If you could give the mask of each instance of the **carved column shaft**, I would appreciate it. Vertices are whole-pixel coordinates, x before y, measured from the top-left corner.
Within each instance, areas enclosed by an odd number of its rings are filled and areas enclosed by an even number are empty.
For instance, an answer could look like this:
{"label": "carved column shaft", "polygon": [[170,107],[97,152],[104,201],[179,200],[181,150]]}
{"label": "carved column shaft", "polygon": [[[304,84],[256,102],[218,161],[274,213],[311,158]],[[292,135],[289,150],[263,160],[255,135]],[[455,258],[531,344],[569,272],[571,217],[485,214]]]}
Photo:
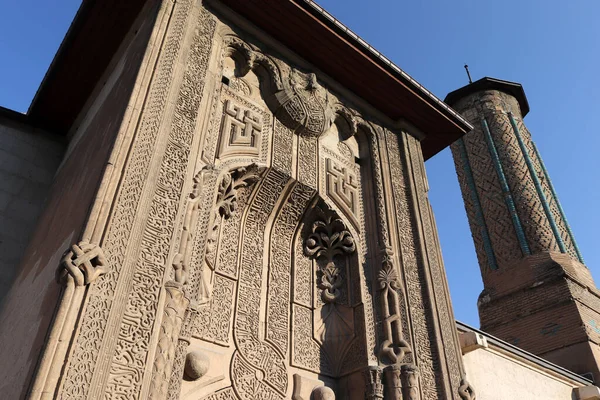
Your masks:
{"label": "carved column shaft", "polygon": [[148,398],[154,400],[159,400],[166,399],[168,391],[178,339],[186,309],[190,301],[185,296],[182,285],[170,281],[165,284],[164,292],[166,297],[163,310],[163,314],[155,358],[151,385]]}

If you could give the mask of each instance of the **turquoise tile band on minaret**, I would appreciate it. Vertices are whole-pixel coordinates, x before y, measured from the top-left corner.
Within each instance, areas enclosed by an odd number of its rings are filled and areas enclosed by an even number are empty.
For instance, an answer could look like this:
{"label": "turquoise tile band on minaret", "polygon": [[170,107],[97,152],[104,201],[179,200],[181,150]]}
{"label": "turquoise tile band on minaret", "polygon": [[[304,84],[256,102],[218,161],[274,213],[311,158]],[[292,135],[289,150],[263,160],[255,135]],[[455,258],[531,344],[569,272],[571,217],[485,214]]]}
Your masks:
{"label": "turquoise tile band on minaret", "polygon": [[545,214],[547,218],[556,241],[561,253],[567,253],[565,246],[557,226],[546,197],[544,193],[536,171],[530,156],[524,143],[521,135],[513,115],[512,112],[508,112],[508,117],[516,137],[531,177],[534,183],[535,188],[542,205]]}
{"label": "turquoise tile band on minaret", "polygon": [[545,179],[548,184],[551,194],[557,207],[571,241],[574,250],[577,255],[578,260],[584,265],[584,260],[579,249],[561,204],[555,191],[554,187],[547,171],[544,163],[536,146],[533,140],[531,143],[536,156],[539,161]]}
{"label": "turquoise tile band on minaret", "polygon": [[487,123],[486,119],[482,117],[481,122],[484,134],[494,165],[497,174],[500,181],[505,202],[510,213],[520,247],[522,251],[523,255],[530,255],[531,253],[520,219],[516,210],[515,204],[506,179],[502,165]]}

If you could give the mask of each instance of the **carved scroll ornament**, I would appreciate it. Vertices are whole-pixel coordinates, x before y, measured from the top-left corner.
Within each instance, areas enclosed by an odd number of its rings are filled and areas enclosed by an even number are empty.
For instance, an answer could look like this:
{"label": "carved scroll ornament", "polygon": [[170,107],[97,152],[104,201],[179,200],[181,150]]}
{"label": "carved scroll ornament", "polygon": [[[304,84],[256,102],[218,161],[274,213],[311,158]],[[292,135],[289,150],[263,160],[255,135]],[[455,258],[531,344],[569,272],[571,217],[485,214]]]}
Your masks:
{"label": "carved scroll ornament", "polygon": [[72,277],[76,286],[81,286],[90,284],[100,276],[108,272],[106,259],[102,250],[98,245],[82,241],[77,244],[73,244],[70,249],[66,251],[61,261],[59,269],[57,272],[57,280],[62,283],[66,280],[68,275]]}
{"label": "carved scroll ornament", "polygon": [[284,124],[293,129],[299,134],[309,136],[319,136],[327,130],[332,122],[334,114],[334,105],[337,99],[330,92],[319,84],[315,73],[305,73],[290,67],[276,59],[267,55],[257,46],[250,44],[235,36],[229,36],[226,41],[231,53],[237,53],[245,61],[238,66],[237,76],[242,77],[252,70],[259,69],[267,72],[271,91],[270,96],[266,96],[266,102],[272,110]]}
{"label": "carved scroll ornament", "polygon": [[313,222],[311,232],[305,242],[304,250],[307,256],[317,259],[322,259],[326,261],[326,265],[321,270],[322,275],[318,287],[323,290],[321,294],[322,300],[326,303],[331,303],[336,301],[340,295],[339,290],[342,285],[342,281],[339,268],[335,265],[334,258],[337,256],[351,254],[357,249],[353,238],[351,234],[347,229],[344,223],[335,211],[324,205],[316,208],[318,215],[317,219]]}

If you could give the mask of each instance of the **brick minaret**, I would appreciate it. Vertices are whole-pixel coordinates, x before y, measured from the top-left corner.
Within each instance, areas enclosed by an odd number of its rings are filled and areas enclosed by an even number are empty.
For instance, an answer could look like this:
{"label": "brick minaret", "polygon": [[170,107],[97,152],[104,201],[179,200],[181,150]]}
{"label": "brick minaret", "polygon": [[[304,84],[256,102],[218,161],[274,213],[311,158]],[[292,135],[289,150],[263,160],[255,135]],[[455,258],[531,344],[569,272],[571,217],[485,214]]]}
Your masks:
{"label": "brick minaret", "polygon": [[449,94],[445,100],[471,122],[476,128],[452,145],[452,151],[484,284],[478,303],[482,329],[537,355],[580,374],[591,373],[594,380],[600,381],[600,294],[582,258],[541,158],[522,119],[530,109],[521,84],[489,78],[483,78]]}

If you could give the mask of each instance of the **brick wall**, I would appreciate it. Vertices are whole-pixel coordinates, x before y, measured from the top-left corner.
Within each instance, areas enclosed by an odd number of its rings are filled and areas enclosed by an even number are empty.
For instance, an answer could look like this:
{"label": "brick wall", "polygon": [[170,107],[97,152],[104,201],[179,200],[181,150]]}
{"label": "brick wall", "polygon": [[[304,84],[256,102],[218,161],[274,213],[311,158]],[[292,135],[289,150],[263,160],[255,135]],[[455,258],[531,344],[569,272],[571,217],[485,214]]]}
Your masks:
{"label": "brick wall", "polygon": [[52,135],[35,130],[19,122],[12,120],[8,117],[0,117],[0,304],[4,298],[14,276],[16,268],[26,247],[39,215],[42,210],[52,179],[59,165],[65,150],[65,144],[61,139]]}

